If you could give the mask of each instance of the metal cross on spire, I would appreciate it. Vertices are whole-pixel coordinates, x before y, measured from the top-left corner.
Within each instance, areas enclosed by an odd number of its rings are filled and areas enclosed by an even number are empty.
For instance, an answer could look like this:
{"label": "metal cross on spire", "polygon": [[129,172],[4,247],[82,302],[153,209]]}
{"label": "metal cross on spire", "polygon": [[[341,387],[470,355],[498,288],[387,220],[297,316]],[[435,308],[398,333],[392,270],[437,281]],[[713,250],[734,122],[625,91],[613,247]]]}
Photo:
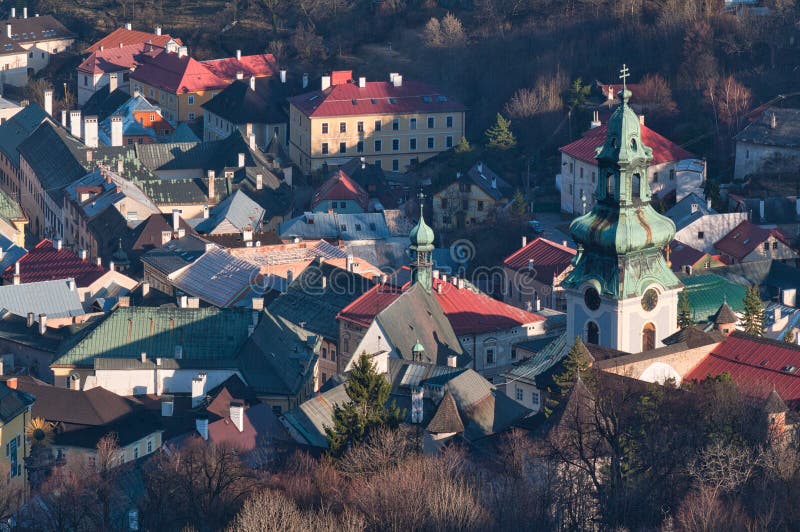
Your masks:
{"label": "metal cross on spire", "polygon": [[623,91],[627,90],[626,89],[626,80],[630,75],[629,69],[628,68],[626,64],[623,64],[623,66],[621,70],[620,69],[620,74],[619,78],[622,79],[623,85]]}

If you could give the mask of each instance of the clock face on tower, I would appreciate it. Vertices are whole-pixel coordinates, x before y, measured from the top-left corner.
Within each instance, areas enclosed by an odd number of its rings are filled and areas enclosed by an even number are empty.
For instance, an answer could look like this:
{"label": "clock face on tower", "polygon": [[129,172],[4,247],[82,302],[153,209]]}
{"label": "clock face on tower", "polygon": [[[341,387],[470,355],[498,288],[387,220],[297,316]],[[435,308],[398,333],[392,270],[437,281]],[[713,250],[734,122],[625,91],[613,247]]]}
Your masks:
{"label": "clock face on tower", "polygon": [[584,300],[586,307],[592,310],[596,310],[599,308],[601,301],[600,296],[597,290],[593,287],[589,287],[584,294]]}
{"label": "clock face on tower", "polygon": [[658,302],[658,294],[656,290],[652,288],[646,290],[641,300],[641,304],[643,309],[647,311],[653,310],[656,306]]}

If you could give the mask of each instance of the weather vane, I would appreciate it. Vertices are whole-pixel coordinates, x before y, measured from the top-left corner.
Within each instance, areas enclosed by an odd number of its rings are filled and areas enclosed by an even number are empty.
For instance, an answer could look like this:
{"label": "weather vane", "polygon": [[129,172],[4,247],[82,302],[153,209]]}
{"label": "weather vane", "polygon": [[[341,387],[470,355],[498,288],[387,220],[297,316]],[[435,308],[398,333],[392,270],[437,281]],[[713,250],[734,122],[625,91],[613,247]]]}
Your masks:
{"label": "weather vane", "polygon": [[626,64],[622,64],[624,65],[620,71],[621,75],[620,74],[619,78],[622,79],[623,85],[623,91],[627,90],[626,89],[626,80],[630,75],[629,70]]}

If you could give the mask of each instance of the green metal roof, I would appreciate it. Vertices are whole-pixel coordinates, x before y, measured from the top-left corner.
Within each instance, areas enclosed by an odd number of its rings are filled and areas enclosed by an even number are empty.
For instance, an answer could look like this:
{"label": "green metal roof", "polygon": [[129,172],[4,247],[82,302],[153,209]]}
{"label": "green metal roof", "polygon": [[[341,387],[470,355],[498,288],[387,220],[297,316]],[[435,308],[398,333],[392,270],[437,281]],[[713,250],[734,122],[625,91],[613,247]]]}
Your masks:
{"label": "green metal roof", "polygon": [[142,352],[147,353],[148,358],[175,358],[176,346],[181,346],[183,359],[202,360],[233,359],[248,337],[248,328],[252,323],[252,310],[222,310],[214,308],[188,309],[131,307],[118,309],[89,334],[55,361],[52,366],[93,367],[95,358],[139,358]]}
{"label": "green metal roof", "polygon": [[744,308],[743,302],[746,290],[745,286],[735,284],[716,274],[706,274],[686,277],[682,279],[693,313],[695,321],[702,322],[710,320],[725,302],[736,312],[741,312]]}

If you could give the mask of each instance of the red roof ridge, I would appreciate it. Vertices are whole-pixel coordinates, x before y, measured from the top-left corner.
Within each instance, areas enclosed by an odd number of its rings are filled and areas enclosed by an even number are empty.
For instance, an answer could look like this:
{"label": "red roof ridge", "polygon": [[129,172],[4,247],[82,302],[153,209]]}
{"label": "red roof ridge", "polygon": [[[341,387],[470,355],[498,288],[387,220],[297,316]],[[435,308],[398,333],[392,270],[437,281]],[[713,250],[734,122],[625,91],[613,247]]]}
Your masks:
{"label": "red roof ridge", "polygon": [[[653,150],[653,157],[652,164],[661,164],[686,159],[696,158],[696,156],[642,123],[641,127],[642,142]],[[595,149],[602,145],[604,141],[596,142],[596,140],[605,139],[608,124],[604,124],[597,127],[590,129],[580,138],[559,148],[560,151],[577,159],[595,165]]]}
{"label": "red roof ridge", "polygon": [[526,244],[526,246],[520,248],[510,255],[504,260],[504,264],[508,265],[512,260],[520,255],[524,252],[534,247],[537,242],[543,243],[555,248],[566,252],[573,256],[578,252],[570,247],[542,237],[538,237]]}

